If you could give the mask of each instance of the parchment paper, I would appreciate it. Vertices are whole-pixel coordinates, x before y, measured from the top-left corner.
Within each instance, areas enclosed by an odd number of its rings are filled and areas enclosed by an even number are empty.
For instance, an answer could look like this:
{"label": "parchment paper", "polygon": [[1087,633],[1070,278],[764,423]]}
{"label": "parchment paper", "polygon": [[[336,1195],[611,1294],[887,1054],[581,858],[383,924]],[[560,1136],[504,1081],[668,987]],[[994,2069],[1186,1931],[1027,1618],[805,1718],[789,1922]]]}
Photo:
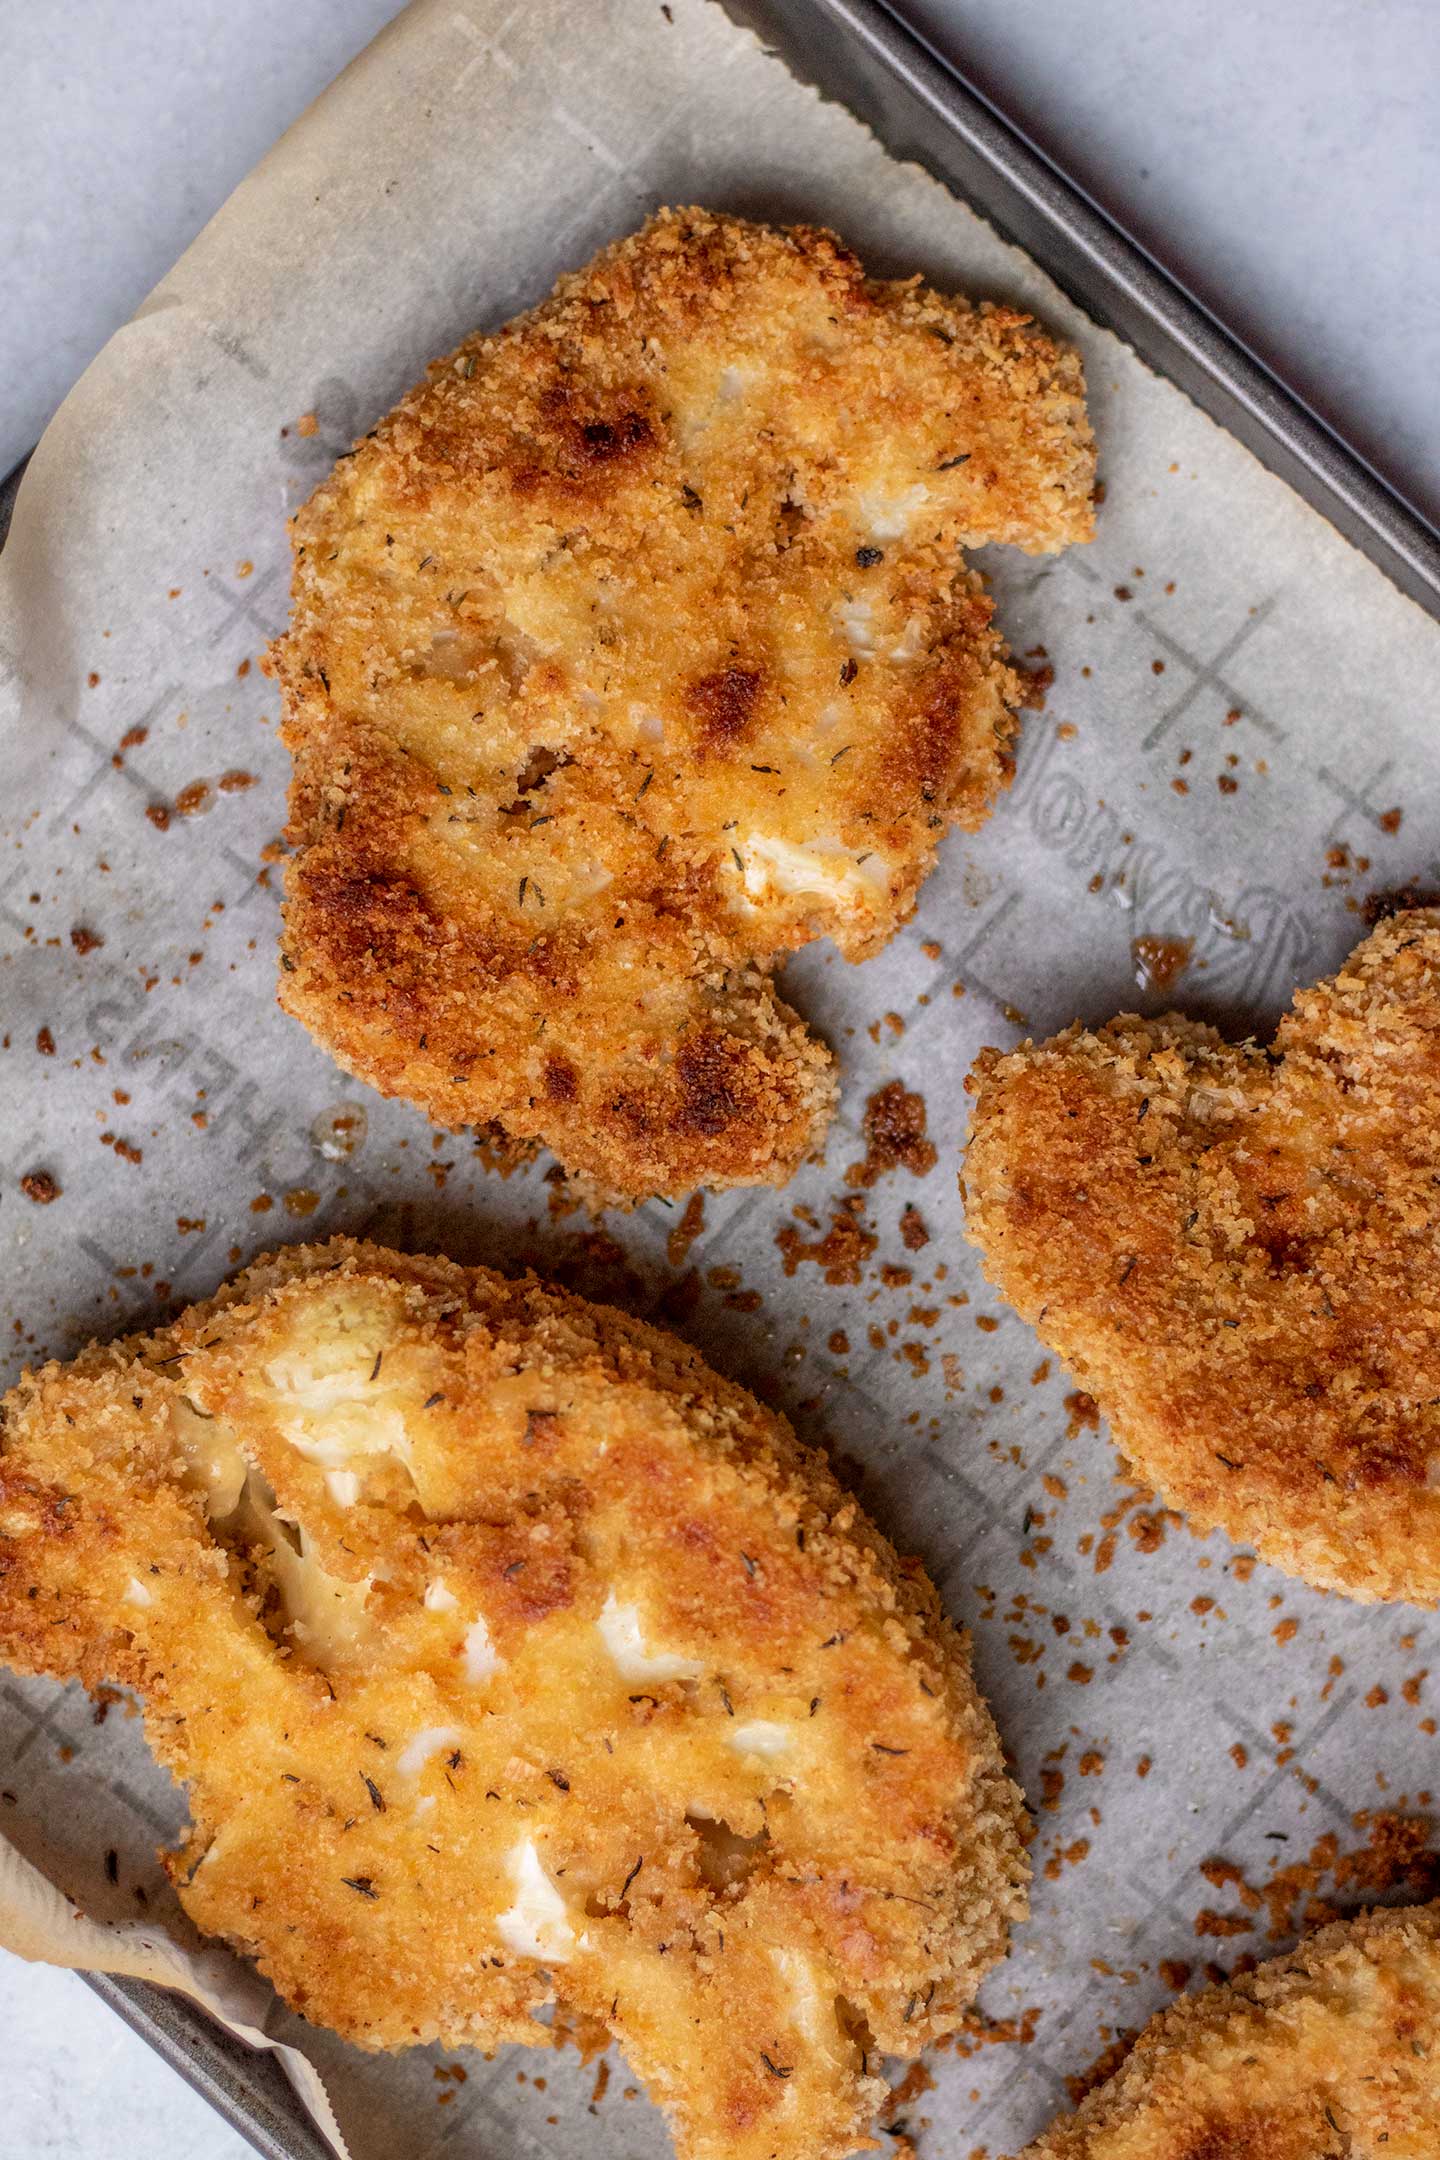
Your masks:
{"label": "parchment paper", "polygon": [[186,1997],[238,2039],[258,2052],[273,2051],[337,2160],[350,2160],[321,2077],[300,2048],[267,2035],[262,2026],[274,2007],[273,1993],[254,1971],[218,1949],[137,1922],[107,1923],[94,1920],[4,1839],[0,1837],[0,1945],[16,1957],[78,1970],[130,1976]]}
{"label": "parchment paper", "polygon": [[[1435,877],[1439,631],[1287,491],[921,172],[895,163],[845,111],[821,103],[707,0],[539,0],[527,7],[421,0],[343,77],[254,174],[73,392],[34,457],[0,569],[0,719],[5,747],[0,1178],[10,1366],[155,1317],[276,1240],[343,1229],[514,1266],[527,1262],[666,1318],[840,1454],[870,1508],[975,1630],[977,1666],[1038,1817],[1034,1914],[982,2003],[1032,2037],[936,2055],[936,2086],[903,2109],[927,2160],[1012,2150],[1041,2127],[1106,2041],[1169,1997],[1168,1966],[1267,1950],[1264,1914],[1198,1870],[1223,1854],[1256,1883],[1333,1832],[1343,1855],[1366,1843],[1357,1810],[1421,1808],[1438,1771],[1428,1700],[1440,1687],[1440,1631],[1429,1617],[1326,1600],[1135,1508],[1106,1532],[1100,1518],[1124,1501],[1106,1438],[1066,1411],[1067,1380],[986,1292],[962,1233],[955,1179],[968,1062],[982,1044],[1173,1001],[1242,1029],[1271,1023],[1296,983],[1332,969],[1357,937],[1362,893]],[[845,1059],[845,1099],[826,1160],[785,1191],[712,1199],[692,1251],[666,1259],[679,1210],[552,1219],[544,1164],[503,1180],[455,1138],[345,1080],[272,1001],[284,762],[273,692],[252,663],[286,610],[285,514],[436,354],[477,323],[496,324],[663,200],[834,223],[876,268],[1024,301],[1084,347],[1107,490],[1096,545],[1049,564],[997,556],[991,566],[1013,648],[1056,670],[1045,711],[1029,715],[1016,787],[978,840],[949,842],[912,926],[861,970],[815,948],[788,969],[787,988]],[[619,2066],[603,2100],[573,2055],[465,2057],[463,2084],[426,2057],[367,2059],[275,2012],[268,2025],[322,2065],[357,2160],[441,2152],[661,2155],[665,2133]],[[98,1730],[80,1694],[0,1680],[2,1821],[20,1849],[101,1919],[171,1913],[151,1854],[181,1808],[118,1711]],[[774,1233],[802,1206],[826,1226],[872,1090],[896,1077],[925,1094],[939,1164],[926,1179],[897,1172],[863,1198],[879,1244],[853,1285],[783,1268]],[[1193,939],[1192,962],[1164,1000],[1136,988],[1133,938]],[[341,1105],[362,1106],[368,1133],[348,1159],[316,1145]],[[17,1181],[38,1170],[62,1191],[38,1206]],[[930,1243],[902,1242],[904,1205],[918,1208]],[[1236,1931],[1196,1934],[1203,1907]]]}

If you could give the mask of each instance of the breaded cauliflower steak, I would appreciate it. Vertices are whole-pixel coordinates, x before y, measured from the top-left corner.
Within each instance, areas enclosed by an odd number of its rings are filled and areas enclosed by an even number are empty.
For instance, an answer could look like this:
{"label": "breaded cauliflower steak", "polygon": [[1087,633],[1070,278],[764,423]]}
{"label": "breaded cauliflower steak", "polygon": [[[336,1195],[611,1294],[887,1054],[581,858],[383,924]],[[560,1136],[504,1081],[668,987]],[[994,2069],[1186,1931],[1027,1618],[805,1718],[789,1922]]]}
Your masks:
{"label": "breaded cauliflower steak", "polygon": [[339,1240],[262,1260],[172,1325],[27,1376],[7,1400],[0,1470],[0,1652],[19,1670],[135,1689],[154,1751],[187,1787],[194,1823],[171,1868],[193,1921],[254,1957],[290,2005],[365,2047],[553,2042],[535,2012],[554,2003],[559,2029],[612,2032],[695,2160],[821,2160],[853,2149],[885,2089],[871,2070],[877,2050],[909,2055],[956,2023],[1025,1907],[1020,1805],[958,1636],[917,1564],[904,1564],[784,1422],[664,1333],[544,1285]]}
{"label": "breaded cauliflower steak", "polygon": [[1402,1599],[1433,1607],[1440,1594],[1440,911],[1399,913],[1362,942],[1337,977],[1298,994],[1271,1047],[1226,1044],[1211,1028],[1177,1018],[1120,1018],[1092,1035],[1077,1026],[1047,1043],[980,1055],[969,1083],[977,1096],[964,1173],[969,1229],[992,1281],[1097,1398],[1134,1470],[1204,1531],[1217,1526],[1291,1574],[1359,1600]]}
{"label": "breaded cauliflower steak", "polygon": [[1021,2160],[1343,2160],[1433,2160],[1440,2151],[1440,1905],[1377,1912],[1325,1928],[1289,1956],[1266,1963],[1243,1979],[1181,2001],[1146,2026],[1118,2073],[1030,2148]]}
{"label": "breaded cauliflower steak", "polygon": [[688,211],[661,213],[496,335],[471,337],[347,456],[294,520],[293,624],[273,649],[294,762],[281,999],[350,1071],[449,1127],[497,1125],[515,1141],[545,1143],[598,1193],[619,1199],[785,1179],[823,1137],[836,1093],[830,1055],[775,993],[768,970],[780,955],[826,934],[853,960],[878,951],[908,914],[948,826],[977,827],[1009,775],[1019,685],[960,546],[1000,540],[1038,552],[1090,535],[1093,457],[1079,360],[1014,311],[871,280],[834,236]]}

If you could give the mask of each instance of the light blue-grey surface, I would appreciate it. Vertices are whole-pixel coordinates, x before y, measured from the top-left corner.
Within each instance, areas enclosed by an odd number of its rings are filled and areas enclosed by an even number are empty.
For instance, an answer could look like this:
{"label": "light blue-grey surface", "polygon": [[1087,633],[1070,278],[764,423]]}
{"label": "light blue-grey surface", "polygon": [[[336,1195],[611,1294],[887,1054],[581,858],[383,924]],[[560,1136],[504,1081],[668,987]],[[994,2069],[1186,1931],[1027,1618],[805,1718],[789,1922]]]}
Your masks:
{"label": "light blue-grey surface", "polygon": [[1216,312],[1434,521],[1440,522],[1440,250],[1436,243],[1436,206],[1440,201],[1440,11],[1431,0],[1196,0],[1184,7],[1157,0],[1021,0],[897,0],[906,16]]}
{"label": "light blue-grey surface", "polygon": [[[1433,515],[1440,515],[1440,260],[1432,225],[1440,188],[1440,17],[1427,0],[1268,0],[1263,10],[1208,0],[1178,10],[1167,0],[910,1],[911,10],[992,94]],[[0,472],[24,451],[77,374],[281,129],[392,12],[394,0],[167,0],[71,0],[66,8],[0,0],[0,74],[7,114],[0,228]],[[0,1959],[0,2061],[6,2076],[0,2151],[73,2160],[237,2160],[248,2149],[71,1976]]]}
{"label": "light blue-grey surface", "polygon": [[270,145],[400,7],[397,0],[172,0],[0,0],[0,89],[5,111],[0,197],[0,475],[24,454],[76,378]]}

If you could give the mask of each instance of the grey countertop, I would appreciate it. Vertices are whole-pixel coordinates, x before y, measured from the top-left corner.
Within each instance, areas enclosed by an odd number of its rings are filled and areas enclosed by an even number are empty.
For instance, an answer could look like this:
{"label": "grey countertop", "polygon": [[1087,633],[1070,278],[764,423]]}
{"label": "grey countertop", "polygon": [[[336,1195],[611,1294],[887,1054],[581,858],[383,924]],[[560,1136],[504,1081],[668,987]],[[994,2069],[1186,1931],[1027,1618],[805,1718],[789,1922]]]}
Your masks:
{"label": "grey countertop", "polygon": [[[1431,517],[1440,519],[1440,252],[1434,241],[1434,205],[1440,198],[1440,15],[1429,0],[1276,0],[1243,9],[1231,1],[1027,0],[1023,8],[970,0],[905,0],[904,11]],[[63,9],[0,0],[0,75],[7,92],[6,184],[0,194],[0,475],[26,451],[76,376],[280,131],[393,12],[393,0],[73,0]],[[136,2160],[150,2154],[238,2160],[248,2149],[72,1976],[0,1959],[0,2028],[6,2032],[5,2150],[80,2160]]]}

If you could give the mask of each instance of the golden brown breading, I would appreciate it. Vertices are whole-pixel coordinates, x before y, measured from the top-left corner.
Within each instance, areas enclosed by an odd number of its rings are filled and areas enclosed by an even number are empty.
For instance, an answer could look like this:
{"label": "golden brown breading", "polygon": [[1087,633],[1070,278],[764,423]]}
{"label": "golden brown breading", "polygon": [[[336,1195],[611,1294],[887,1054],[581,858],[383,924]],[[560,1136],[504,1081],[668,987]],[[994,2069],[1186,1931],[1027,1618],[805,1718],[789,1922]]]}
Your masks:
{"label": "golden brown breading", "polygon": [[450,1126],[498,1124],[516,1140],[542,1140],[599,1192],[621,1198],[784,1179],[823,1136],[835,1098],[831,1057],[775,995],[767,970],[777,956],[826,934],[853,960],[880,949],[909,911],[948,826],[977,827],[1009,775],[1019,686],[960,546],[998,540],[1041,551],[1090,535],[1093,457],[1079,361],[1015,311],[871,280],[835,237],[813,228],[778,231],[695,209],[661,213],[496,335],[470,338],[349,454],[294,521],[293,625],[274,648],[294,765],[281,998],[347,1069]]}
{"label": "golden brown breading", "polygon": [[1440,911],[1399,913],[1360,945],[1337,977],[1298,994],[1269,1051],[1180,1018],[1121,1018],[1092,1035],[1078,1026],[1042,1045],[981,1054],[968,1085],[978,1094],[964,1172],[969,1230],[993,1282],[1098,1399],[1136,1472],[1204,1530],[1218,1526],[1292,1574],[1360,1600],[1440,1601]]}
{"label": "golden brown breading", "polygon": [[1433,2160],[1440,2151],[1440,1904],[1378,1912],[1323,1929],[1289,1956],[1266,1963],[1245,1978],[1186,1999],[1151,2021],[1117,2073],[1029,2149],[1021,2160],[1342,2160]]}
{"label": "golden brown breading", "polygon": [[276,1253],[164,1329],[29,1375],[7,1400],[0,1468],[0,1651],[21,1670],[135,1688],[155,1752],[187,1786],[194,1824],[172,1868],[190,1917],[253,1956],[291,2005],[366,2047],[553,2042],[534,2013],[552,2001],[567,2029],[608,2028],[671,2119],[682,2155],[824,2160],[852,2149],[885,2089],[869,2068],[875,2049],[909,2055],[955,2024],[1025,1906],[1020,1804],[958,1636],[917,1564],[902,1562],[787,1425],[665,1333],[541,1284],[341,1241]]}

